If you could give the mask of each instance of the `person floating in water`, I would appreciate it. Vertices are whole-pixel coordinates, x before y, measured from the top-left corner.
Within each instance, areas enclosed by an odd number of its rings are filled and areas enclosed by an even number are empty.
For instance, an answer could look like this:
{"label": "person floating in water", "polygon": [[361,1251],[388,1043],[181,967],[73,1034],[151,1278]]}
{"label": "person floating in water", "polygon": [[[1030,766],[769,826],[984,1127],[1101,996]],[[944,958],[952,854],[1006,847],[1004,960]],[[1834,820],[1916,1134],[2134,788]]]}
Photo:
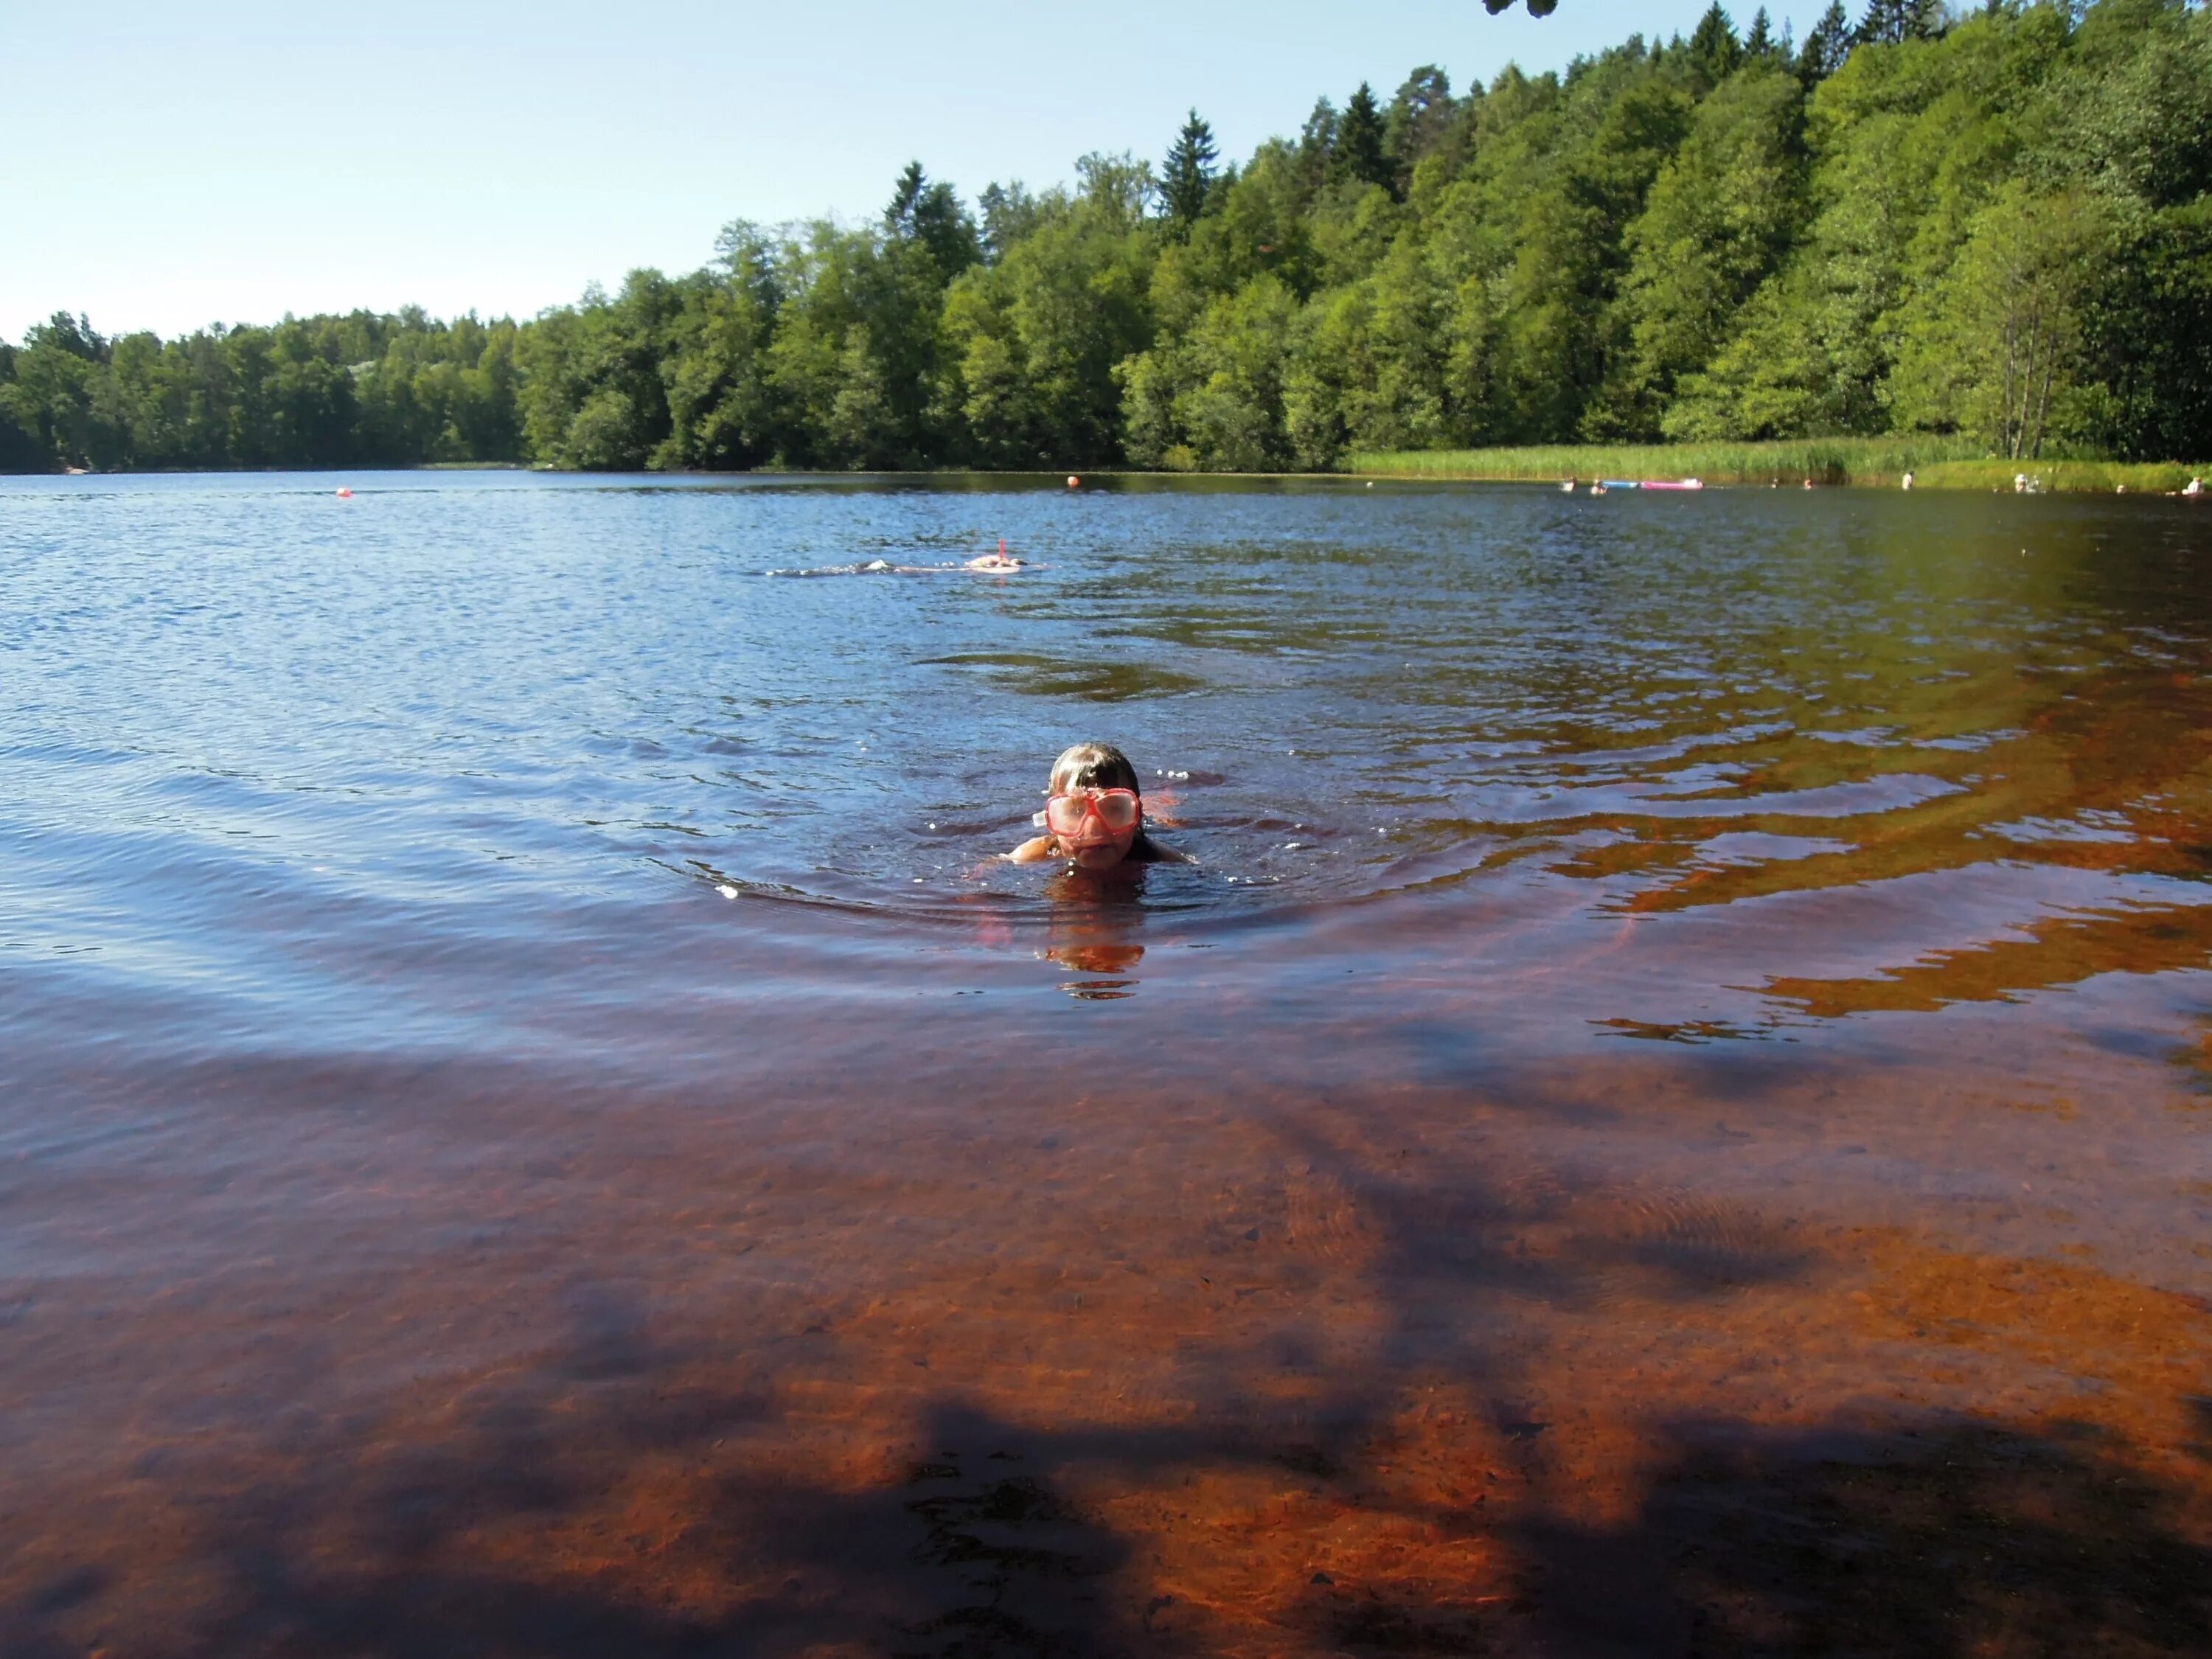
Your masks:
{"label": "person floating in water", "polygon": [[1144,830],[1141,793],[1136,770],[1123,752],[1109,744],[1079,743],[1062,751],[1051,768],[1045,808],[1033,821],[1046,832],[1024,842],[1005,857],[1012,862],[1026,864],[1064,858],[1080,869],[1100,872],[1127,864],[1157,862],[1192,863],[1188,856],[1153,841]]}
{"label": "person floating in water", "polygon": [[986,554],[967,561],[964,566],[965,569],[981,572],[1004,572],[1025,568],[1025,561],[1008,554],[1004,538],[1000,538],[995,553]]}

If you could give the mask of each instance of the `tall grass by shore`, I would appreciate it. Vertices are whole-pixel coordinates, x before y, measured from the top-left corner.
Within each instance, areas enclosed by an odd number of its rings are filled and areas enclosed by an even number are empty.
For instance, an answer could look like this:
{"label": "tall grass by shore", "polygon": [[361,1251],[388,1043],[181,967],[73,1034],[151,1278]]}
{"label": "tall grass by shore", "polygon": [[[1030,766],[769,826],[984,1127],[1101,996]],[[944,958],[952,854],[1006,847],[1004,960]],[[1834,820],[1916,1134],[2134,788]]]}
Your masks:
{"label": "tall grass by shore", "polygon": [[1341,471],[1357,476],[1477,480],[1700,479],[1711,484],[1857,485],[1896,487],[1908,471],[1919,488],[2010,489],[2020,474],[2044,490],[2173,491],[2212,466],[2169,463],[2130,464],[2092,460],[2015,461],[1990,457],[1983,445],[1972,440],[1938,436],[1896,436],[1754,442],[1628,446],[1595,445],[1356,453],[1346,458]]}

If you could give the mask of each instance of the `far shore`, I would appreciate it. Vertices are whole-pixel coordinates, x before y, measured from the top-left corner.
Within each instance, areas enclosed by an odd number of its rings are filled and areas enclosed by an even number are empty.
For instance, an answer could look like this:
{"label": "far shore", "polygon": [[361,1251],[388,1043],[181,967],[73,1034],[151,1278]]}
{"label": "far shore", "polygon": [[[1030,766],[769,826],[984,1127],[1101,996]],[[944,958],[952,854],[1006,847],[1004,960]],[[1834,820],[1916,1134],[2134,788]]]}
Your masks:
{"label": "far shore", "polygon": [[[1097,467],[1070,473],[1046,465],[1024,469],[937,468],[878,471],[764,467],[741,471],[674,470],[659,473],[605,473],[607,477],[747,477],[808,479],[1068,479],[1071,484],[1267,482],[1287,483],[1632,483],[1688,481],[1718,488],[1898,488],[2007,492],[2181,495],[2193,479],[2212,478],[2212,462],[2126,462],[2078,459],[2013,459],[1976,453],[1955,439],[1812,439],[1735,445],[1562,446],[1353,453],[1335,471],[1228,471]],[[533,471],[589,476],[589,471],[525,461],[461,461],[287,468],[149,469],[103,474],[72,468],[67,476],[181,476],[191,472],[319,474],[426,471]],[[59,477],[60,473],[16,473],[0,477]]]}
{"label": "far shore", "polygon": [[2068,459],[2008,459],[1990,455],[1980,446],[1954,438],[1885,437],[1645,446],[1558,446],[1353,454],[1341,470],[1352,477],[1470,481],[1626,481],[1698,479],[1704,484],[1766,487],[1841,486],[1899,488],[1910,473],[1913,488],[2008,491],[2177,494],[2194,478],[2212,474],[2212,462],[2134,462]]}

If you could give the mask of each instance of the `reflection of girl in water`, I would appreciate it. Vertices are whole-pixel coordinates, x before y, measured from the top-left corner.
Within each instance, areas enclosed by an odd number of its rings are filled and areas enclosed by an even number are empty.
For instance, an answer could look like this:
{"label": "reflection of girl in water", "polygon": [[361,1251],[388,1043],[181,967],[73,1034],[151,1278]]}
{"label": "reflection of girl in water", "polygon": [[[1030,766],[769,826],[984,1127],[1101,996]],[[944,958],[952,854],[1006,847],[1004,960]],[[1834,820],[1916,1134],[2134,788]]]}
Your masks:
{"label": "reflection of girl in water", "polygon": [[[1046,892],[1054,902],[1048,941],[1042,956],[1090,975],[1131,975],[1146,952],[1135,936],[1145,918],[1141,898],[1142,866],[1133,870],[1126,864],[1101,873],[1071,865],[1047,882]],[[1123,995],[1133,980],[1121,978],[1064,988],[1076,994],[1090,996],[1116,987]]]}
{"label": "reflection of girl in water", "polygon": [[1152,862],[1192,862],[1188,856],[1154,842],[1144,830],[1141,793],[1135,769],[1121,751],[1109,744],[1086,743],[1071,746],[1055,760],[1050,775],[1045,809],[1034,820],[1046,833],[1030,838],[1005,856],[1011,861],[1024,864],[1064,858],[1082,871],[1097,872]]}

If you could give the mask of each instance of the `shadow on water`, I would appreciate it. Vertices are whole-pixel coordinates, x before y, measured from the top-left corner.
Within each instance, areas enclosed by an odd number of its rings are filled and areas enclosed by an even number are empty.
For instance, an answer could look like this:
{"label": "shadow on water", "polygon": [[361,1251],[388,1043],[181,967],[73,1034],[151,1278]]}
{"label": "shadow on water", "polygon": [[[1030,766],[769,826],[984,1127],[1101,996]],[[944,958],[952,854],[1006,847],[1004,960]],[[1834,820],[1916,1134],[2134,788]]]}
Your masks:
{"label": "shadow on water", "polygon": [[2031,1433],[1989,1425],[1750,1434],[1727,1424],[1686,1425],[1635,1516],[1620,1528],[1589,1528],[1536,1520],[1516,1530],[1535,1600],[1533,1622],[1550,1650],[1570,1653],[1864,1654],[1925,1656],[2203,1653],[2212,1638],[2212,1552],[2185,1531],[2182,1494],[2108,1453],[2095,1429],[2059,1421]]}
{"label": "shadow on water", "polygon": [[[1152,1653],[1955,1656],[2204,1653],[2212,1634],[2212,1568],[2203,1490],[2152,1467],[2107,1425],[2075,1415],[1975,1419],[1905,1409],[1779,1424],[1712,1411],[1678,1413],[1607,1371],[1606,1327],[1723,1320],[1722,1339],[1787,1348],[1790,1328],[1728,1328],[1723,1316],[1752,1293],[1793,1293],[1803,1317],[1832,1309],[1835,1256],[1725,1204],[1627,1200],[1468,1156],[1424,1158],[1327,1126],[1278,1142],[1278,1162],[1322,1172],[1329,1200],[1284,1195],[1210,1226],[1177,1263],[1227,1306],[1280,1311],[1197,1343],[1101,1297],[1110,1331],[1056,1353],[1046,1298],[1024,1311],[1041,1352],[1016,1356],[944,1328],[924,1381],[887,1346],[836,1321],[736,1342],[604,1284],[561,1292],[566,1339],[537,1358],[289,1437],[270,1427],[240,1459],[167,1467],[162,1504],[142,1497],[101,1546],[1,1574],[0,1650],[13,1659],[83,1655],[489,1656],[706,1655],[1098,1656]],[[1087,1411],[1057,1411],[1040,1382],[1131,1353],[1174,1376],[1190,1408],[1109,1407],[1094,1381]],[[1344,1350],[1325,1275],[1363,1237],[1351,1289],[1376,1315],[1366,1347]],[[950,1276],[914,1300],[985,1296],[987,1288]],[[2185,1401],[2204,1462],[2212,1401]]]}

